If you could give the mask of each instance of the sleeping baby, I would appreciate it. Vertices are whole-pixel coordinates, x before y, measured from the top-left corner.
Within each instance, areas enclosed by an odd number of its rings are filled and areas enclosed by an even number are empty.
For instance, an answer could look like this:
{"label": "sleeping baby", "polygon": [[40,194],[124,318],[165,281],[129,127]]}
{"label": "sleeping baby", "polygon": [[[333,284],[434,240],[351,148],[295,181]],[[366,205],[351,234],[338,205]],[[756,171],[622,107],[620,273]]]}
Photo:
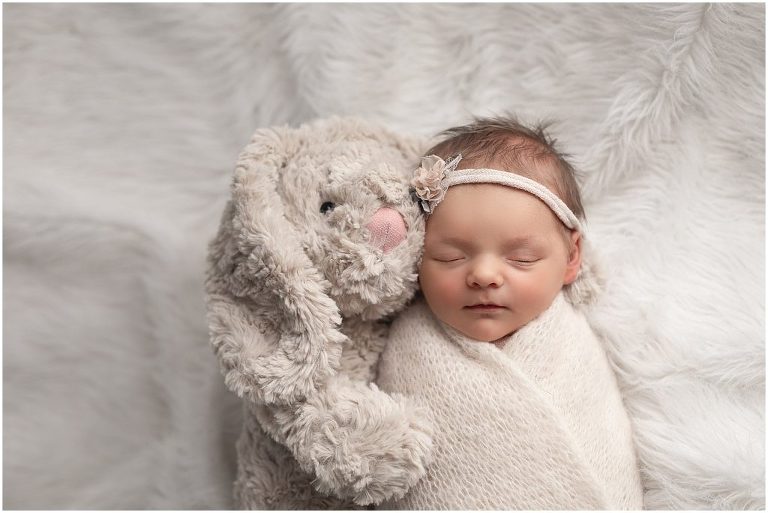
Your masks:
{"label": "sleeping baby", "polygon": [[540,127],[531,129],[509,118],[484,119],[443,132],[445,139],[429,151],[411,184],[427,216],[423,259],[418,272],[422,295],[394,321],[388,344],[380,360],[377,383],[385,391],[403,393],[428,410],[435,427],[435,457],[425,476],[403,499],[382,505],[388,509],[642,509],[642,491],[630,426],[609,361],[580,309],[593,298],[595,287],[583,225],[584,213],[572,168]]}

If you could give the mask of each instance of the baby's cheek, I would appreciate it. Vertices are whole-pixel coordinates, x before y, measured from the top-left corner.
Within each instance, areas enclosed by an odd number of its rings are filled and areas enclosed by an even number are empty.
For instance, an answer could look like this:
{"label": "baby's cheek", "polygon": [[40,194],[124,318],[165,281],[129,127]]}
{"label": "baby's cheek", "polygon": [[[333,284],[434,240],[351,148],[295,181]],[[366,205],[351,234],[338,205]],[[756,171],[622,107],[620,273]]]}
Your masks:
{"label": "baby's cheek", "polygon": [[450,300],[450,298],[460,292],[462,283],[461,279],[455,271],[443,269],[435,269],[431,266],[425,265],[420,276],[421,287],[424,292],[433,295],[437,300],[442,301]]}
{"label": "baby's cheek", "polygon": [[518,285],[519,296],[524,299],[530,308],[539,312],[545,310],[551,303],[557,293],[559,288],[553,279],[548,274],[532,274],[523,279],[519,280]]}

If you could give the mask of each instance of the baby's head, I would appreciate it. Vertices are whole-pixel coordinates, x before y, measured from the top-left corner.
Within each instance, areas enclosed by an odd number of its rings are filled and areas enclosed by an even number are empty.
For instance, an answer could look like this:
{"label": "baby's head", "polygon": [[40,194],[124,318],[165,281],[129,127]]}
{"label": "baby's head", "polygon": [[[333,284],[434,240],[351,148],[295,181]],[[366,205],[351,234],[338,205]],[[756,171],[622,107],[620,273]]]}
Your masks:
{"label": "baby's head", "polygon": [[469,125],[449,129],[442,133],[446,138],[428,151],[417,176],[413,183],[425,209],[431,212],[427,220],[424,253],[419,272],[421,289],[430,308],[439,319],[472,339],[494,343],[519,329],[548,308],[560,290],[577,278],[581,264],[581,224],[584,214],[572,167],[556,149],[541,127],[527,128],[511,118],[479,119]]}

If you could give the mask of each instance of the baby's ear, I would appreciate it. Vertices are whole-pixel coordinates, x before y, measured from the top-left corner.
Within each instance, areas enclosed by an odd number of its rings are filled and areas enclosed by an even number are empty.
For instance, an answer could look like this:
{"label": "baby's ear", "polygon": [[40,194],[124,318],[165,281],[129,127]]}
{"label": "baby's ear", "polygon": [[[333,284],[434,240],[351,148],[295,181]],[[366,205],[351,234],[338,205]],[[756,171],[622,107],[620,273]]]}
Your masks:
{"label": "baby's ear", "polygon": [[565,285],[569,285],[575,281],[580,271],[582,262],[581,249],[581,243],[582,239],[580,231],[572,230],[569,235],[569,254],[563,284]]}
{"label": "baby's ear", "polygon": [[596,300],[603,288],[604,280],[602,275],[600,263],[589,242],[582,234],[578,234],[578,239],[574,241],[576,244],[570,255],[565,279],[571,278],[570,282],[565,284],[564,290],[566,298],[575,306],[587,306]]}

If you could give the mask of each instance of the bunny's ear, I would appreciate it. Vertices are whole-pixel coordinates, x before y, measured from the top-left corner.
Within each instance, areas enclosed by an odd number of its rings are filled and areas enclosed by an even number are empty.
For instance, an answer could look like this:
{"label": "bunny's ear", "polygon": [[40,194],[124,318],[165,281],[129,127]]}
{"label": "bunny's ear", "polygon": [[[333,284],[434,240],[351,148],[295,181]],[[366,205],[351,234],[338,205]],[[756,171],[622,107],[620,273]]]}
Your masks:
{"label": "bunny's ear", "polygon": [[594,303],[603,289],[604,281],[599,260],[588,239],[582,236],[581,245],[582,262],[580,271],[576,279],[570,284],[564,287],[565,296],[574,306],[582,308]]}
{"label": "bunny's ear", "polygon": [[286,128],[281,132],[266,130],[258,132],[240,156],[235,172],[231,198],[224,212],[218,234],[209,246],[207,282],[208,317],[211,342],[218,357],[227,386],[239,396],[270,404],[285,404],[306,398],[340,365],[341,345],[345,338],[337,329],[341,319],[336,303],[324,292],[330,287],[303,251],[297,231],[303,228],[291,225],[285,217],[282,200],[277,190],[278,174],[283,164],[290,156],[290,146],[296,146],[295,133]]}

